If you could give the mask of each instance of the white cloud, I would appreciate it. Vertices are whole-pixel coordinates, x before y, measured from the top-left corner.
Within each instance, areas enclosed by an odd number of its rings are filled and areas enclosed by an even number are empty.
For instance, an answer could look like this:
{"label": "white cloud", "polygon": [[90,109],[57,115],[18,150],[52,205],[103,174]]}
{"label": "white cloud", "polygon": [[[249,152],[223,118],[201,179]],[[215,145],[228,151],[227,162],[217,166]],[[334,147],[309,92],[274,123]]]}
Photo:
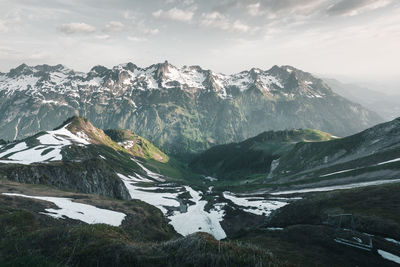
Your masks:
{"label": "white cloud", "polygon": [[229,18],[222,14],[218,12],[213,12],[211,13],[203,13],[201,17],[200,24],[200,26],[218,29],[226,31],[242,32],[246,32],[250,31],[250,26],[244,23],[239,20],[231,21]]}
{"label": "white cloud", "polygon": [[8,32],[8,27],[7,27],[5,22],[1,20],[0,21],[0,32],[5,32],[3,33]]}
{"label": "white cloud", "polygon": [[186,22],[190,22],[192,19],[194,15],[194,12],[189,10],[184,10],[180,9],[173,7],[175,8],[170,9],[167,11],[165,11],[161,9],[152,13],[152,15],[156,18],[170,19],[171,20]]}
{"label": "white cloud", "polygon": [[187,6],[190,5],[194,4],[195,1],[193,0],[166,0],[165,3],[166,4],[171,4],[180,3]]}
{"label": "white cloud", "polygon": [[130,36],[129,36],[126,38],[130,41],[136,42],[140,42],[147,41],[147,39],[142,37]]}
{"label": "white cloud", "polygon": [[6,13],[7,14],[1,15],[1,12],[0,14],[1,18],[0,19],[0,32],[4,32],[5,33],[16,30],[20,24],[22,19],[21,18],[21,11],[18,9],[14,9],[16,10],[11,10]]}
{"label": "white cloud", "polygon": [[155,35],[159,33],[159,29],[151,26],[151,23],[148,22],[143,19],[140,19],[140,14],[132,12],[133,11],[126,11],[122,14],[124,18],[130,22],[125,24],[125,28],[133,30],[142,34],[149,35]]}
{"label": "white cloud", "polygon": [[357,15],[366,11],[373,10],[384,7],[388,5],[393,1],[391,0],[341,0],[341,1],[334,4],[329,7],[327,11],[328,14],[333,15],[353,16]]}
{"label": "white cloud", "polygon": [[39,52],[35,52],[29,55],[28,58],[34,60],[42,60],[49,57],[49,53],[45,52],[41,52],[43,51]]}
{"label": "white cloud", "polygon": [[105,32],[119,32],[123,30],[125,25],[121,22],[117,21],[109,21],[105,26],[103,30]]}
{"label": "white cloud", "polygon": [[60,31],[64,33],[68,34],[83,33],[81,34],[88,33],[92,33],[96,31],[96,28],[88,24],[84,23],[79,23],[76,22],[72,23],[62,24],[59,28]]}
{"label": "white cloud", "polygon": [[96,35],[95,38],[101,40],[106,40],[110,39],[110,35],[106,34],[102,35]]}
{"label": "white cloud", "polygon": [[247,9],[248,13],[252,16],[259,16],[265,14],[265,12],[261,10],[261,6],[259,2],[256,3],[247,5]]}
{"label": "white cloud", "polygon": [[132,26],[135,31],[148,35],[155,35],[159,33],[159,29],[157,28],[153,28],[149,26],[148,25],[144,20],[141,20],[133,22]]}
{"label": "white cloud", "polygon": [[131,11],[127,10],[123,12],[123,17],[126,19],[135,19],[135,17],[132,13]]}

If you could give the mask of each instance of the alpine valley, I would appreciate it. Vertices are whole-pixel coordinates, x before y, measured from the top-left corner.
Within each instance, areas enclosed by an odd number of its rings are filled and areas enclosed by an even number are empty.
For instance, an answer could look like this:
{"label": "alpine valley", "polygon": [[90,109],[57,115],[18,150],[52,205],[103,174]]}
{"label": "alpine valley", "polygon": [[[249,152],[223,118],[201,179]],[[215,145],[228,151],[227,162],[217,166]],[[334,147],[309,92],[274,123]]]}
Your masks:
{"label": "alpine valley", "polygon": [[20,66],[0,76],[0,202],[0,266],[398,266],[400,259],[400,118],[385,122],[375,113],[334,93],[324,81],[290,66],[275,66],[268,70],[253,69],[232,75],[221,74],[195,66],[178,68],[167,62],[144,68],[128,63],[110,69],[97,65],[88,73],[79,73],[60,65]]}

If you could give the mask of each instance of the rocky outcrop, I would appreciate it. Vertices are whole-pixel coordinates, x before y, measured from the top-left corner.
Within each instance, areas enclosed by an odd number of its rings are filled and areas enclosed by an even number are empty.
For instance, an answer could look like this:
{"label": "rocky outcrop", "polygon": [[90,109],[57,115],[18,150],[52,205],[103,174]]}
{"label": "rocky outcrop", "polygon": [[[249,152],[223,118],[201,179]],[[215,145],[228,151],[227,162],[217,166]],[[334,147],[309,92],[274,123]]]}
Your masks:
{"label": "rocky outcrop", "polygon": [[91,159],[86,161],[78,162],[70,161],[40,164],[25,165],[13,164],[9,164],[1,165],[0,172],[0,177],[21,183],[40,184],[50,185],[63,190],[71,190],[79,192],[96,194],[108,197],[127,200],[131,196],[120,178],[99,159]]}

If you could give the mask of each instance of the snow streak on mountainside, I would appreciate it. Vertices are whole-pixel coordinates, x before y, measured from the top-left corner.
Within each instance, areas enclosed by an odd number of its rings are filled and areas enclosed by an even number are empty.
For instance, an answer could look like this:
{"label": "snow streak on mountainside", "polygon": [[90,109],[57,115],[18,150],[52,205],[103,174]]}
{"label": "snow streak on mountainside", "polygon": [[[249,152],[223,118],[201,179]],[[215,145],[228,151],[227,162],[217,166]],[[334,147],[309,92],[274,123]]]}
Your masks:
{"label": "snow streak on mountainside", "polygon": [[311,128],[323,130],[339,136],[343,136],[359,131],[379,122],[379,116],[333,93],[325,83],[309,74],[289,66],[275,66],[269,70],[253,69],[230,75],[226,75],[203,69],[198,66],[186,66],[179,68],[166,62],[142,68],[130,63],[119,65],[110,69],[98,65],[87,73],[76,72],[61,65],[54,66],[42,65],[31,67],[24,64],[5,74],[0,74],[0,137],[9,140],[25,137],[39,131],[53,128],[69,117],[77,113],[87,118],[100,128],[119,128],[130,129],[142,136],[149,139],[169,153],[182,154],[199,151],[216,144],[242,140],[266,130],[276,130],[290,128]]}

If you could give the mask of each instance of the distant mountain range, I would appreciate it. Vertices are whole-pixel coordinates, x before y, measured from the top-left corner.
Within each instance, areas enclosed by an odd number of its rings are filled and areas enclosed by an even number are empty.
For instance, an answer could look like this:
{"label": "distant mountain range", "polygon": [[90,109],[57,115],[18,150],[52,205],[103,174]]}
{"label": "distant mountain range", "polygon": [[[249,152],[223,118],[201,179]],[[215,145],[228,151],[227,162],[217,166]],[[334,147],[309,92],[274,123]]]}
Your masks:
{"label": "distant mountain range", "polygon": [[391,120],[400,116],[400,94],[394,95],[389,95],[382,92],[365,87],[354,84],[348,83],[343,83],[335,79],[329,78],[322,78],[330,87],[336,93],[354,102],[362,105],[372,111],[377,113],[386,120]]}
{"label": "distant mountain range", "polygon": [[166,62],[141,68],[131,63],[119,65],[111,69],[101,66],[93,67],[89,73],[76,72],[61,65],[52,66],[42,65],[31,67],[24,64],[4,74],[0,74],[0,138],[7,140],[21,139],[39,131],[53,128],[62,123],[66,117],[78,114],[87,118],[97,127],[102,129],[115,128],[129,129],[151,141],[171,155],[179,155],[182,159],[186,155],[204,150],[214,145],[241,141],[267,130],[279,130],[299,128],[309,128],[321,130],[339,136],[349,135],[381,122],[382,118],[377,114],[334,93],[326,83],[308,73],[289,66],[275,66],[268,70],[254,69],[231,75],[226,75],[203,69],[198,66],[185,66],[180,69]]}

